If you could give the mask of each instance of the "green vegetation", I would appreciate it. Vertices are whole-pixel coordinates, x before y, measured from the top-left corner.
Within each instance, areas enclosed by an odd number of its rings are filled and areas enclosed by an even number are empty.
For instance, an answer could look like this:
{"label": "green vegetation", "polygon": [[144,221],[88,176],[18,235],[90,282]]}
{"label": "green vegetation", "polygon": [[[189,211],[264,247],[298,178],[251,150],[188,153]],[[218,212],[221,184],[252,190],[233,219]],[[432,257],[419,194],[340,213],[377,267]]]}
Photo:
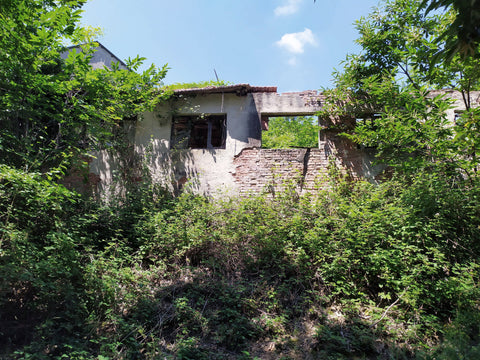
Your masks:
{"label": "green vegetation", "polygon": [[186,193],[175,199],[146,185],[122,205],[103,206],[81,199],[74,193],[35,174],[27,176],[23,173],[2,165],[0,176],[1,261],[0,265],[2,356],[21,359],[66,358],[86,359],[99,358],[154,358],[207,359],[267,357],[302,358],[309,356],[321,358],[451,358],[449,353],[463,353],[467,360],[479,352],[479,257],[480,195],[478,184],[467,181],[451,186],[434,175],[420,174],[406,187],[403,179],[394,179],[379,186],[362,182],[348,183],[333,171],[331,189],[302,197],[288,191],[271,199],[266,195],[238,200],[214,201]]}
{"label": "green vegetation", "polygon": [[[128,175],[122,179],[126,192],[111,192],[108,203],[75,193],[57,182],[77,157],[95,148],[111,146],[118,151],[128,151],[121,123],[167,97],[159,88],[165,69],[152,68],[145,73],[88,69],[89,44],[83,53],[70,55],[65,62],[58,61],[62,39],[88,40],[88,32],[77,27],[79,1],[29,1],[5,2],[0,18],[2,35],[0,39],[0,103],[2,132],[0,138],[0,358],[11,359],[373,359],[477,359],[480,355],[480,187],[478,173],[478,110],[469,106],[453,126],[446,126],[443,111],[450,105],[446,99],[429,96],[428,91],[450,84],[461,92],[467,100],[478,86],[478,59],[456,56],[449,62],[430,67],[429,59],[443,44],[433,41],[454,17],[436,14],[426,19],[418,9],[421,1],[401,0],[386,2],[386,8],[359,22],[363,54],[349,57],[337,79],[338,92],[332,89],[326,111],[335,116],[366,114],[368,109],[379,115],[374,123],[363,124],[345,135],[357,142],[376,146],[383,161],[391,167],[391,176],[379,184],[348,180],[331,162],[327,189],[300,196],[289,183],[281,194],[215,200],[185,192],[176,198],[150,180],[147,172],[135,182]],[[337,107],[344,94],[352,107]],[[129,63],[134,69],[141,59]]]}
{"label": "green vegetation", "polygon": [[[112,69],[91,70],[89,62],[98,44],[91,40],[97,34],[94,29],[80,27],[81,6],[86,2],[82,0],[65,1],[59,0],[40,1],[36,0],[7,1],[2,1],[2,9],[0,17],[0,157],[3,163],[29,171],[60,173],[69,168],[81,156],[88,156],[88,151],[108,146],[114,142],[115,132],[111,129],[119,129],[125,119],[130,119],[153,107],[168,95],[158,89],[167,71],[167,67],[157,68],[152,65],[142,73],[136,72],[144,59],[138,56],[125,62],[132,71],[118,69],[118,65],[112,63]],[[64,43],[79,44],[82,51],[69,51]],[[62,60],[60,55],[68,52],[66,59]]]}
{"label": "green vegetation", "polygon": [[[416,0],[386,1],[369,16],[356,22],[360,37],[356,42],[363,48],[359,54],[346,56],[343,72],[336,72],[336,88],[325,93],[328,99],[322,116],[347,116],[377,115],[375,121],[363,123],[348,135],[357,143],[376,147],[381,160],[403,173],[416,173],[420,170],[437,172],[454,177],[475,177],[478,165],[480,108],[473,106],[476,97],[472,92],[480,89],[480,59],[473,57],[464,58],[456,53],[450,61],[443,61],[432,64],[431,60],[439,51],[443,51],[448,44],[436,40],[454,19],[454,12],[450,11],[444,14],[432,13],[426,17],[419,9],[422,1]],[[458,100],[462,102],[465,109],[452,125],[447,122],[446,110],[452,109],[452,100],[446,96],[431,91],[445,88],[458,91]]]}
{"label": "green vegetation", "polygon": [[318,147],[318,133],[319,129],[317,117],[303,117],[274,117],[269,119],[268,125],[269,129],[262,132],[262,147],[267,148],[282,148],[305,147]]}
{"label": "green vegetation", "polygon": [[445,41],[446,45],[438,54],[437,58],[442,58],[448,61],[457,53],[463,58],[475,56],[479,57],[480,33],[480,2],[477,0],[424,0],[422,4],[426,9],[427,13],[433,10],[445,9],[455,11],[455,19],[438,38],[438,42]]}
{"label": "green vegetation", "polygon": [[176,83],[167,85],[163,88],[166,90],[191,89],[189,88],[201,88],[215,86],[225,86],[232,85],[232,83],[227,81],[221,80],[210,80],[206,81],[195,82],[183,83]]}

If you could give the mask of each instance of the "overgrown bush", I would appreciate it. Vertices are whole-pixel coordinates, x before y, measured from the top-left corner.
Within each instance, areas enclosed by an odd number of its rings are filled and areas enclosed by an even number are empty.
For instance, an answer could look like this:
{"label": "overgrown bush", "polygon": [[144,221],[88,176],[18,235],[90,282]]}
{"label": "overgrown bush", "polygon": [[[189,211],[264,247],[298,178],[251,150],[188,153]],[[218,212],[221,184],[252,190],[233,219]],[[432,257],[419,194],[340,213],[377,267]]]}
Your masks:
{"label": "overgrown bush", "polygon": [[[6,348],[30,344],[32,349],[38,350],[34,344],[42,338],[60,340],[65,346],[75,332],[81,332],[79,320],[86,315],[83,293],[82,254],[69,229],[68,220],[75,212],[75,207],[79,200],[78,195],[57,184],[45,179],[39,174],[30,174],[0,165],[0,242],[1,246],[0,253],[0,317],[1,345]],[[49,352],[54,349],[44,349]]]}
{"label": "overgrown bush", "polygon": [[0,260],[2,356],[9,358],[144,359],[161,358],[196,359],[273,357],[302,358],[309,356],[324,358],[451,358],[452,354],[461,354],[466,360],[477,354],[480,341],[478,322],[479,240],[480,212],[478,183],[471,180],[452,183],[440,175],[422,174],[408,178],[395,178],[378,185],[362,182],[348,182],[340,177],[333,177],[330,189],[300,196],[288,191],[273,198],[265,194],[250,198],[217,200],[186,193],[174,198],[145,184],[129,195],[103,204],[92,202],[40,176],[2,167],[0,182],[1,256]]}

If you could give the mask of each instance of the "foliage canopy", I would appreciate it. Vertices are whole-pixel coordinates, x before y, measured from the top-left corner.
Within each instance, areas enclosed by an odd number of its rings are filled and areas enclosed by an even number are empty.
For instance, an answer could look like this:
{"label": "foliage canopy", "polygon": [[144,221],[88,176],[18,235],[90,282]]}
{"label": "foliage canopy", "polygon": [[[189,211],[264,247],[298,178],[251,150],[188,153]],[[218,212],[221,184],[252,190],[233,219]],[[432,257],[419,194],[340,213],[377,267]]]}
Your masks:
{"label": "foliage canopy", "polygon": [[441,41],[445,39],[446,47],[437,54],[444,59],[448,61],[452,58],[454,54],[459,54],[462,58],[471,57],[479,57],[480,33],[480,1],[476,0],[424,0],[422,4],[426,9],[427,13],[433,10],[444,9],[453,9],[456,15],[454,20],[440,36],[437,40]]}
{"label": "foliage canopy", "polygon": [[[455,18],[453,12],[424,14],[421,10],[421,0],[393,0],[384,2],[373,13],[357,22],[360,37],[357,41],[363,49],[359,54],[347,56],[343,71],[335,73],[337,88],[326,93],[330,96],[329,104],[325,108],[324,115],[351,116],[357,117],[362,114],[374,113],[378,115],[374,124],[362,124],[349,136],[356,142],[378,147],[380,155],[386,163],[408,172],[414,172],[420,169],[434,169],[470,176],[475,172],[478,164],[480,108],[474,107],[474,91],[480,88],[480,60],[472,57],[464,58],[457,53],[451,60],[432,63],[432,57],[449,44],[437,40]],[[452,109],[452,99],[434,91],[446,88],[456,91],[466,111],[459,114],[455,123],[447,123],[447,110]]]}
{"label": "foliage canopy", "polygon": [[[97,45],[92,39],[96,34],[95,30],[79,26],[83,0],[64,1],[60,0],[30,0],[10,1],[2,1],[2,10],[0,16],[0,125],[2,129],[0,140],[0,156],[4,163],[30,171],[48,171],[59,166],[64,168],[80,155],[106,144],[112,136],[115,128],[120,126],[123,119],[135,117],[145,110],[150,109],[166,95],[158,88],[167,70],[166,66],[159,68],[152,66],[142,73],[136,72],[144,59],[139,57],[128,59],[127,64],[131,71],[121,69],[113,63],[110,69],[93,69],[88,65]],[[81,51],[70,51],[66,43],[80,45]],[[63,61],[61,56],[67,52],[68,56]]]}

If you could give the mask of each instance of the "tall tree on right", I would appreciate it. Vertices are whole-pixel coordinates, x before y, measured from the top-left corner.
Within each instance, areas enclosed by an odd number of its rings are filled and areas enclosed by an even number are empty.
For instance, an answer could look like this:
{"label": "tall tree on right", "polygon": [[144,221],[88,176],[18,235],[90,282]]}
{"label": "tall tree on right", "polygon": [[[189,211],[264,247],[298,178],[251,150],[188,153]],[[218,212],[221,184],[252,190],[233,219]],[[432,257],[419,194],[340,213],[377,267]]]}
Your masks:
{"label": "tall tree on right", "polygon": [[[450,39],[444,35],[457,20],[457,11],[452,7],[443,13],[436,11],[425,11],[423,0],[386,0],[369,15],[355,23],[360,35],[357,42],[363,48],[359,54],[348,55],[343,64],[343,70],[334,73],[336,88],[326,91],[328,100],[322,116],[348,116],[358,118],[374,115],[375,121],[360,122],[347,136],[359,143],[377,147],[379,155],[384,162],[405,173],[416,173],[424,170],[472,177],[476,172],[480,147],[480,109],[476,107],[472,91],[480,89],[480,60],[472,56],[465,56],[460,52],[453,52],[449,59],[436,55],[449,50]],[[455,123],[449,123],[445,111],[452,107],[450,98],[432,91],[446,88],[458,91],[464,104],[465,111],[458,115]]]}

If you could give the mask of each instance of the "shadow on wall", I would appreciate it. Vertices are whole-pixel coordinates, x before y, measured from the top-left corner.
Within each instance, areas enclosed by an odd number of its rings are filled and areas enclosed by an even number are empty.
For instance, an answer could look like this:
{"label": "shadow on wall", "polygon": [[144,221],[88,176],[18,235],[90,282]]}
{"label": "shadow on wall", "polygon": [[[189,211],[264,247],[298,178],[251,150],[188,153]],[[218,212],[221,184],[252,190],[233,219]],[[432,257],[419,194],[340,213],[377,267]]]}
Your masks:
{"label": "shadow on wall", "polygon": [[[261,122],[259,118],[259,114],[256,103],[252,97],[248,97],[246,106],[247,112],[247,117],[246,122],[240,122],[237,126],[233,126],[229,127],[229,137],[242,143],[249,144],[246,146],[252,146],[261,147],[261,141],[262,135]],[[237,149],[235,149],[235,154],[238,154]]]}
{"label": "shadow on wall", "polygon": [[163,185],[169,191],[176,195],[187,188],[195,192],[199,192],[199,184],[196,180],[198,175],[194,158],[191,149],[174,149],[170,150],[167,143],[161,140],[155,139],[150,142],[146,147],[141,147],[137,150],[136,155],[142,163],[143,171],[149,176],[148,180],[154,183]]}
{"label": "shadow on wall", "polygon": [[[382,165],[375,164],[375,149],[360,149],[350,140],[332,134],[325,140],[320,142],[320,148],[286,149],[264,149],[253,147],[243,149],[233,160],[233,180],[240,194],[257,193],[268,190],[280,191],[288,184],[295,187],[297,192],[314,191],[328,186],[328,170],[333,160],[341,172],[353,179],[363,178],[370,181],[376,181],[384,169]],[[131,187],[151,184],[159,185],[176,196],[185,189],[198,194],[202,193],[211,194],[216,190],[216,180],[222,178],[224,170],[216,149],[169,149],[168,143],[153,138],[147,146],[130,147],[122,152],[104,151],[97,154],[96,164],[103,164],[101,169],[92,168],[93,173],[101,175],[94,178],[95,183],[89,182],[91,188],[97,190],[97,194],[125,195]],[[210,162],[203,163],[201,158],[211,158]],[[207,176],[200,171],[208,172]]]}
{"label": "shadow on wall", "polygon": [[84,165],[80,164],[69,171],[69,173],[58,182],[63,185],[69,189],[74,189],[83,194],[90,194],[96,199],[99,195],[99,185],[101,181],[101,177],[97,174],[91,171],[90,166],[93,160],[91,157],[86,158],[81,158],[80,161]]}
{"label": "shadow on wall", "polygon": [[376,150],[373,148],[361,148],[355,143],[347,139],[337,135],[330,137],[321,143],[324,149],[325,156],[334,159],[336,164],[352,179],[359,179],[361,178],[370,181],[376,181],[381,174],[386,169],[384,165],[377,163],[376,156]]}
{"label": "shadow on wall", "polygon": [[158,186],[176,195],[187,188],[195,192],[199,190],[199,184],[195,181],[197,174],[194,158],[190,150],[169,150],[164,142],[153,140],[145,146],[135,146],[131,143],[112,147],[108,149],[92,152],[87,167],[76,167],[71,170],[69,175],[61,181],[66,187],[98,199],[103,198],[124,198],[129,191],[136,190],[146,186]]}

